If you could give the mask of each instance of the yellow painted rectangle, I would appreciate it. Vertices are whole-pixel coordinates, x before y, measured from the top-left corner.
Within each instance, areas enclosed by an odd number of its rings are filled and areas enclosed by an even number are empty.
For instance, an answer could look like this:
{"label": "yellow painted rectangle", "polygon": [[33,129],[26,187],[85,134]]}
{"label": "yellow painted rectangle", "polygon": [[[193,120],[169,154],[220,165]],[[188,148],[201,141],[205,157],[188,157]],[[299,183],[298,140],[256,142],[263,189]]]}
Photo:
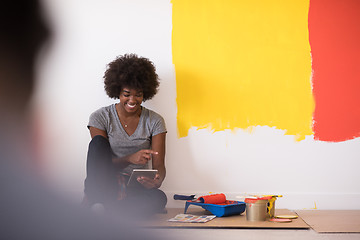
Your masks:
{"label": "yellow painted rectangle", "polygon": [[314,102],[311,89],[311,59],[307,25],[307,20],[309,5],[309,1],[267,0],[258,1],[244,0],[211,1],[191,0],[172,0],[173,8],[173,33],[172,40],[173,62],[175,66],[177,87],[178,127],[180,137],[186,136],[190,127],[209,128],[216,131],[239,128],[245,129],[254,126],[267,126],[285,130],[287,134],[295,135],[300,140],[312,134],[312,115],[314,108]]}

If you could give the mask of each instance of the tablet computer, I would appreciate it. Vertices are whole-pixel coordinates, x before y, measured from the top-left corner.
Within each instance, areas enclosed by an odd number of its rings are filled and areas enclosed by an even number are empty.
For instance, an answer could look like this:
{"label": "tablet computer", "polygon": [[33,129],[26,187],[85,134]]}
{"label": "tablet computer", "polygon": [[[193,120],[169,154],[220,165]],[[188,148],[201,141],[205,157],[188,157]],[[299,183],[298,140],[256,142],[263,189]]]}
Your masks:
{"label": "tablet computer", "polygon": [[139,184],[140,184],[137,180],[137,178],[141,177],[145,177],[149,178],[154,179],[156,174],[157,174],[158,170],[150,169],[133,169],[131,175],[127,184],[127,186],[135,186]]}

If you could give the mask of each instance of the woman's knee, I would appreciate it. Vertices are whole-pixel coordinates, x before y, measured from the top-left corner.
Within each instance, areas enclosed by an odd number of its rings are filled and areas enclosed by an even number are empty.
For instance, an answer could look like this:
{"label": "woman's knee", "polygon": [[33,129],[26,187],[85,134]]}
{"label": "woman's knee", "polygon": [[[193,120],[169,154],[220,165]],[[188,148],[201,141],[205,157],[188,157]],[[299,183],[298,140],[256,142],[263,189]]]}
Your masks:
{"label": "woman's knee", "polygon": [[104,137],[100,135],[95,135],[97,136],[93,137],[89,144],[88,152],[88,156],[92,157],[93,155],[95,158],[102,157],[111,157],[111,147],[109,141]]}
{"label": "woman's knee", "polygon": [[109,141],[105,138],[102,136],[98,135],[94,137],[93,137],[89,144],[88,152],[87,157],[87,167],[89,172],[90,168],[99,168],[99,165],[102,166],[111,164],[112,160],[112,156],[111,147]]}
{"label": "woman's knee", "polygon": [[89,149],[92,148],[110,148],[110,144],[108,140],[104,137],[100,135],[97,135],[93,137],[89,144]]}

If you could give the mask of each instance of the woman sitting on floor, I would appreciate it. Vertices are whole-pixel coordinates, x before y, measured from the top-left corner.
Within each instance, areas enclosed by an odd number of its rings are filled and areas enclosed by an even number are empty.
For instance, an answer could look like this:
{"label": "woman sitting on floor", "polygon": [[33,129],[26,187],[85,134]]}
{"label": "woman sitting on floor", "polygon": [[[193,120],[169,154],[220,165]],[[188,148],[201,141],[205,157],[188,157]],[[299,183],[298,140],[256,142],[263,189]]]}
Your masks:
{"label": "woman sitting on floor", "polygon": [[[85,195],[86,201],[90,206],[96,203],[104,204],[105,208],[115,207],[124,211],[136,211],[140,213],[158,212],[163,210],[167,202],[166,195],[159,189],[165,177],[166,172],[165,165],[165,137],[167,132],[164,120],[159,114],[142,106],[142,102],[151,99],[157,92],[159,81],[153,63],[147,59],[133,54],[127,54],[117,58],[109,64],[104,76],[104,82],[107,95],[111,98],[120,100],[119,102],[99,109],[91,114],[88,125],[92,139],[89,145],[87,160],[87,176],[85,182]],[[143,177],[138,178],[138,184],[134,187],[127,187],[127,182],[133,169],[146,169],[148,168],[158,169],[158,173],[154,179]]]}

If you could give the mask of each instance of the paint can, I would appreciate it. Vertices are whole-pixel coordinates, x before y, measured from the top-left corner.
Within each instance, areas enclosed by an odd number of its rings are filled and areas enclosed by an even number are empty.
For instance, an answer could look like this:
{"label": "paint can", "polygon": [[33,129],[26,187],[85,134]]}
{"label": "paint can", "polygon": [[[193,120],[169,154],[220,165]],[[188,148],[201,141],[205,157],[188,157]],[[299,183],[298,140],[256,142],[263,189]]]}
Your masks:
{"label": "paint can", "polygon": [[246,219],[249,221],[265,221],[267,216],[267,210],[269,199],[272,197],[261,197],[259,198],[247,198],[245,199],[246,207]]}

